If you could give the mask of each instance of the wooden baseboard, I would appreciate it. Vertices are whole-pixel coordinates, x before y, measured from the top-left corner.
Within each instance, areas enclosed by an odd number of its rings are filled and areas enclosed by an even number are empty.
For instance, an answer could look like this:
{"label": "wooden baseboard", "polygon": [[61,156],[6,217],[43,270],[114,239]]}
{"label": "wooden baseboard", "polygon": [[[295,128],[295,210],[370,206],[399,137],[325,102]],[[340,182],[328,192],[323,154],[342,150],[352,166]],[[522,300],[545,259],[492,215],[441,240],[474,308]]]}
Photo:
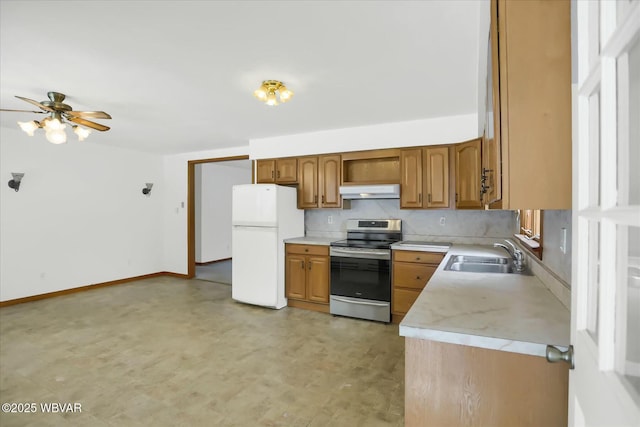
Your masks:
{"label": "wooden baseboard", "polygon": [[317,303],[305,301],[296,300],[292,299],[288,299],[288,306],[291,307],[304,309],[316,311],[318,312],[329,313],[329,304]]}
{"label": "wooden baseboard", "polygon": [[189,279],[188,275],[169,272],[158,272],[149,274],[100,283],[82,286],[74,288],[36,295],[4,301],[0,301],[0,308],[8,306],[45,299],[81,292],[104,287],[117,285],[145,279],[167,276],[183,279]]}
{"label": "wooden baseboard", "polygon": [[194,263],[198,266],[203,265],[208,265],[217,263],[231,260],[232,259],[230,256],[229,258],[225,258],[211,261],[203,262],[198,262]]}

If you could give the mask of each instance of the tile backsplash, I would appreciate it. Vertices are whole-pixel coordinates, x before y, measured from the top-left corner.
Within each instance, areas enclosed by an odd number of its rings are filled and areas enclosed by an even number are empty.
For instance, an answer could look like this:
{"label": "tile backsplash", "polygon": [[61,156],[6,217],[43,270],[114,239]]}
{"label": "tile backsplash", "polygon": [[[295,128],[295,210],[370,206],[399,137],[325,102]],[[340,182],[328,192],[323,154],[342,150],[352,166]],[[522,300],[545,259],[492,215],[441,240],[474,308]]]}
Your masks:
{"label": "tile backsplash", "polygon": [[[455,210],[407,210],[399,208],[399,199],[352,200],[350,209],[314,209],[305,211],[305,235],[309,236],[342,238],[346,237],[346,219],[385,219],[390,218],[402,220],[403,240],[425,240],[469,244],[489,244],[505,238],[512,238],[517,229],[516,215],[514,211]],[[569,289],[571,280],[571,211],[544,211],[544,245],[542,265],[562,281],[565,288]],[[560,244],[559,239],[562,227],[567,229],[567,244],[566,253],[562,253],[559,249]]]}
{"label": "tile backsplash", "polygon": [[377,200],[352,200],[350,209],[318,209],[305,211],[305,234],[312,236],[341,237],[346,236],[346,220],[359,218],[366,219],[385,219],[390,218],[402,220],[403,236],[404,240],[419,239],[427,239],[437,241],[450,241],[456,243],[487,243],[512,236],[515,225],[515,214],[511,211],[453,210],[409,210],[399,209],[399,199],[379,199]]}

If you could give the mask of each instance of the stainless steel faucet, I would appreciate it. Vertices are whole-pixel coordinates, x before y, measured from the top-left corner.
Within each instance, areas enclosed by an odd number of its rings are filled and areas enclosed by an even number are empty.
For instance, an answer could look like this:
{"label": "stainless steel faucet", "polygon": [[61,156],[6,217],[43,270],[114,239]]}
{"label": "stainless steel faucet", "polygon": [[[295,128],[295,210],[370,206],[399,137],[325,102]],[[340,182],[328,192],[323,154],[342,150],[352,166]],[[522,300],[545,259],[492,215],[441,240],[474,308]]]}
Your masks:
{"label": "stainless steel faucet", "polygon": [[500,247],[506,250],[512,258],[514,262],[514,266],[516,271],[520,272],[524,271],[525,267],[524,258],[524,254],[509,240],[504,239],[505,242],[510,246],[507,246],[501,243],[494,243],[493,247]]}

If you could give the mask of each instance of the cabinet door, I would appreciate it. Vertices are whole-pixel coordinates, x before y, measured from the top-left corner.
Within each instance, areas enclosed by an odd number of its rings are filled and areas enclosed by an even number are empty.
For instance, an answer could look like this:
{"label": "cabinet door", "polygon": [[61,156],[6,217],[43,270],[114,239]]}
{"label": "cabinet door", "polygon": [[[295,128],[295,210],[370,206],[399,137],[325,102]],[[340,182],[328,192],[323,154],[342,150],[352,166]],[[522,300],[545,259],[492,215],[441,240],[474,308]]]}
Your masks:
{"label": "cabinet door", "polygon": [[400,208],[423,208],[422,189],[423,174],[422,155],[422,148],[402,150],[400,154],[401,184]]}
{"label": "cabinet door", "polygon": [[275,160],[272,159],[268,160],[257,160],[257,168],[256,183],[275,183]]}
{"label": "cabinet door", "polygon": [[430,147],[425,149],[426,183],[425,194],[426,192],[426,208],[445,208],[449,207],[449,146],[441,146],[439,147]]}
{"label": "cabinet door", "polygon": [[393,281],[394,287],[410,288],[418,290],[423,289],[434,273],[438,266],[436,265],[413,263],[394,263],[393,267]]}
{"label": "cabinet door", "polygon": [[276,159],[276,182],[281,183],[293,183],[297,182],[297,158],[287,158],[283,159]]}
{"label": "cabinet door", "polygon": [[319,159],[319,191],[321,198],[320,207],[327,208],[339,208],[342,204],[342,200],[339,192],[341,159],[340,155],[332,155],[330,156],[321,156]]}
{"label": "cabinet door", "polygon": [[409,310],[420,294],[421,290],[407,289],[399,289],[395,288],[393,292],[392,305],[392,312],[397,315],[405,315]]}
{"label": "cabinet door", "polygon": [[472,141],[456,145],[455,151],[456,159],[455,163],[456,167],[456,208],[482,208],[480,177],[481,179],[481,139]]}
{"label": "cabinet door", "polygon": [[329,267],[330,265],[328,257],[318,257],[308,256],[307,259],[308,268],[307,275],[307,299],[314,302],[329,303]]}
{"label": "cabinet door", "polygon": [[318,207],[318,157],[304,157],[298,159],[298,208],[314,208]]}
{"label": "cabinet door", "polygon": [[502,199],[501,145],[500,138],[500,106],[498,86],[499,79],[498,54],[498,43],[497,12],[497,5],[494,0],[491,4],[492,10],[491,26],[488,46],[487,69],[486,106],[485,127],[482,151],[483,172],[485,177],[485,186],[484,203],[490,205]]}
{"label": "cabinet door", "polygon": [[[502,209],[572,209],[572,134],[571,9],[569,1],[501,1],[497,2],[500,109],[500,138],[502,153]],[[586,3],[601,4],[601,11],[605,4],[631,3],[628,1]],[[601,109],[608,101],[597,96],[591,99],[601,99]],[[601,24],[608,35],[609,24]],[[593,90],[595,96],[605,89]],[[613,54],[609,52],[606,57],[613,58]],[[601,126],[608,120],[603,118]]]}
{"label": "cabinet door", "polygon": [[306,299],[306,264],[305,257],[301,255],[287,254],[286,259],[286,269],[285,274],[286,294],[287,298],[300,299]]}

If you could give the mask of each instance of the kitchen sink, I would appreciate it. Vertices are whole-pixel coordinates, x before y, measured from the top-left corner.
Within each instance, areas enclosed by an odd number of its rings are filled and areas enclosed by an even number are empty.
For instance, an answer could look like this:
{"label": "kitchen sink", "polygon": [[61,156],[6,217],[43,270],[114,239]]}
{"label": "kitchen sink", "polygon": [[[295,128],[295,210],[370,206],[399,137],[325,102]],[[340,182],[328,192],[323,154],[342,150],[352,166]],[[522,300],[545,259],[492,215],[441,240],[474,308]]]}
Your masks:
{"label": "kitchen sink", "polygon": [[524,271],[517,271],[512,260],[508,258],[494,257],[464,256],[460,254],[455,256],[451,256],[444,269],[450,271],[484,273],[518,274],[532,275],[531,274],[526,267]]}
{"label": "kitchen sink", "polygon": [[452,256],[449,262],[452,263],[463,263],[486,264],[495,264],[502,265],[510,263],[511,260],[509,258],[499,257],[489,257],[473,256],[455,255],[457,256]]}

